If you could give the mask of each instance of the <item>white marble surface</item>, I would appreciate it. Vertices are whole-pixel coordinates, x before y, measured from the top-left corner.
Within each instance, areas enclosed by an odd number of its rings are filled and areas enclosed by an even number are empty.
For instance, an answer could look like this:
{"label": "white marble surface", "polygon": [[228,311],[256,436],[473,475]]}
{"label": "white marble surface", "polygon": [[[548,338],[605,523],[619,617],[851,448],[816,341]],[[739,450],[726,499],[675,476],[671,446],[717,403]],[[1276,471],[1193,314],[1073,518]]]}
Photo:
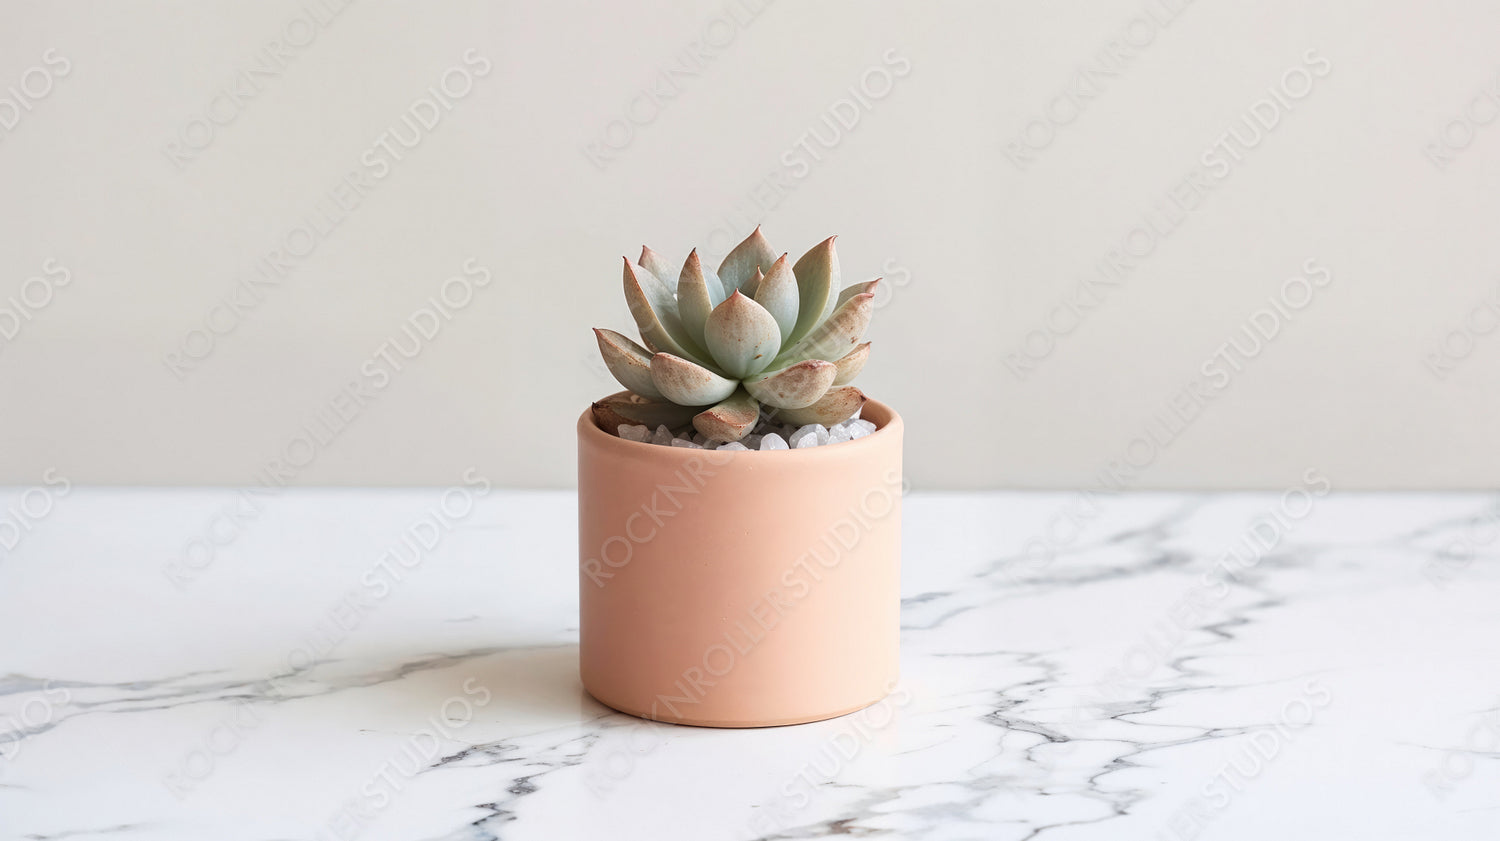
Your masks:
{"label": "white marble surface", "polygon": [[[1072,494],[912,495],[906,514],[902,688],[882,706],[843,719],[793,727],[734,732],[649,725],[605,709],[584,695],[576,678],[576,572],[572,494],[491,492],[436,533],[439,543],[398,579],[378,566],[383,555],[440,505],[442,490],[294,491],[246,502],[233,491],[53,489],[49,513],[26,522],[0,569],[0,838],[59,839],[700,839],[804,838],[828,835],[937,839],[1494,839],[1500,835],[1500,536],[1494,497],[1475,495],[1323,495],[1320,476],[1305,495],[1138,495],[1092,499]],[[210,530],[221,545],[198,569],[174,568],[187,541]],[[1274,545],[1251,553],[1245,539],[1258,530]]]}

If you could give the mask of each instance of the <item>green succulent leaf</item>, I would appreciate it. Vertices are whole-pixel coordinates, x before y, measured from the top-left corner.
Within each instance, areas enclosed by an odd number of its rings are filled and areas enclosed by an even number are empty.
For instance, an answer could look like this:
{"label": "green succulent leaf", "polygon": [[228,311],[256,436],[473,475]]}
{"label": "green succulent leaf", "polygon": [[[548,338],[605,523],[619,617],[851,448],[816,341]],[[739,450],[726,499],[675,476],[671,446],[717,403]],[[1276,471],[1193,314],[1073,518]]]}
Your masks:
{"label": "green succulent leaf", "polygon": [[881,281],[881,277],[874,280],[856,283],[842,290],[839,294],[836,301],[836,306],[841,306],[850,298],[857,294],[869,293],[873,294]]}
{"label": "green succulent leaf", "polygon": [[741,440],[752,430],[759,417],[760,412],[758,402],[743,389],[738,389],[730,397],[693,417],[693,427],[708,438],[717,441],[728,442]]}
{"label": "green succulent leaf", "polygon": [[691,339],[684,329],[678,316],[675,301],[668,290],[666,302],[661,299],[661,290],[665,288],[650,272],[626,259],[624,273],[624,292],[628,306],[647,348],[654,352],[663,351],[694,359],[701,359],[705,354]]}
{"label": "green succulent leaf", "polygon": [[748,392],[762,403],[781,409],[795,409],[807,407],[819,401],[832,385],[839,369],[834,363],[816,359],[803,361],[777,371],[750,377],[743,381]]}
{"label": "green succulent leaf", "polygon": [[832,361],[842,358],[859,342],[868,326],[873,310],[873,293],[862,293],[854,296],[837,308],[831,317],[820,325],[810,334],[783,354],[777,364],[784,364],[814,358]]}
{"label": "green succulent leaf", "polygon": [[780,348],[779,327],[771,314],[753,300],[737,291],[710,313],[705,330],[706,345],[713,359],[728,376],[739,378],[765,370],[775,358]]}
{"label": "green succulent leaf", "polygon": [[744,292],[744,285],[754,277],[756,269],[768,270],[775,261],[776,256],[758,227],[751,234],[727,254],[717,271],[727,296],[737,288]]}
{"label": "green succulent leaf", "polygon": [[805,408],[780,410],[778,418],[795,426],[815,423],[830,426],[848,419],[868,400],[858,388],[851,386],[832,388],[817,402]]}
{"label": "green succulent leaf", "polygon": [[753,299],[757,294],[760,285],[764,278],[764,273],[757,267],[752,277],[741,286],[739,291],[743,294]]}
{"label": "green succulent leaf", "polygon": [[795,275],[784,253],[757,284],[753,296],[775,319],[778,325],[782,342],[787,343],[798,319],[800,293]]}
{"label": "green succulent leaf", "polygon": [[601,354],[612,375],[628,390],[644,397],[659,399],[663,396],[656,388],[651,377],[651,353],[627,337],[615,331],[595,328],[596,337]]}
{"label": "green succulent leaf", "polygon": [[728,297],[729,291],[725,289],[723,284],[713,269],[703,265],[696,249],[693,249],[683,267],[679,281],[679,288],[683,277],[690,273],[696,276],[701,276],[712,306],[716,306]]}
{"label": "green succulent leaf", "polygon": [[[685,331],[700,347],[705,343],[704,329],[710,314],[719,301],[714,300],[715,289],[710,287],[710,278],[703,273],[700,260],[695,249],[689,256],[683,267],[677,286],[677,298],[679,315]],[[719,285],[715,277],[712,281],[713,288]]]}
{"label": "green succulent leaf", "polygon": [[835,237],[830,237],[811,249],[794,264],[793,269],[799,289],[800,296],[798,317],[794,328],[788,338],[788,342],[796,342],[806,336],[830,315],[835,301],[834,292],[840,286],[840,271],[834,243]]}
{"label": "green succulent leaf", "polygon": [[659,317],[668,312],[675,312],[676,308],[675,298],[672,289],[667,282],[662,280],[651,270],[640,264],[633,264],[626,260],[626,264],[629,268],[629,273],[634,275],[636,282]]}
{"label": "green succulent leaf", "polygon": [[671,354],[663,352],[653,356],[650,365],[652,381],[659,392],[673,403],[686,406],[705,406],[717,403],[731,395],[738,386],[738,382],[721,376],[696,363]]}
{"label": "green succulent leaf", "polygon": [[845,385],[854,380],[861,371],[867,360],[870,352],[871,342],[865,342],[834,363],[837,368],[837,374],[832,384],[838,386]]}
{"label": "green succulent leaf", "polygon": [[652,273],[669,291],[678,273],[667,259],[647,246],[643,245],[641,256],[638,263]]}
{"label": "green succulent leaf", "polygon": [[650,400],[628,391],[622,391],[608,396],[592,404],[592,411],[596,424],[602,429],[612,434],[618,434],[618,426],[622,424],[643,425],[653,428],[663,424],[674,429],[684,426],[691,420],[697,409],[678,405],[670,402]]}

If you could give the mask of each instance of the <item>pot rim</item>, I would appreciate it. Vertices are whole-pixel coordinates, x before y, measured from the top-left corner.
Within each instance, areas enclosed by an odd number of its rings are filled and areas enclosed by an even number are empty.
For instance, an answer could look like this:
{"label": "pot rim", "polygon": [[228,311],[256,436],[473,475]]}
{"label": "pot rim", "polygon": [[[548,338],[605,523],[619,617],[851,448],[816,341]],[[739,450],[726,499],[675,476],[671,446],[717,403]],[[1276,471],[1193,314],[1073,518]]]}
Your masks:
{"label": "pot rim", "polygon": [[902,433],[904,426],[901,416],[887,404],[867,397],[861,412],[862,419],[872,409],[886,416],[883,423],[876,421],[877,425],[875,432],[856,440],[809,448],[765,451],[757,450],[731,451],[726,450],[663,446],[623,439],[602,429],[595,423],[592,408],[584,410],[578,424],[580,440],[591,439],[606,447],[617,446],[625,447],[624,452],[642,454],[648,451],[659,451],[660,457],[685,459],[699,457],[705,452],[714,454],[716,458],[723,456],[736,457],[752,453],[773,458],[813,458],[828,457],[833,450],[833,455],[853,452],[845,446],[878,446],[887,438]]}

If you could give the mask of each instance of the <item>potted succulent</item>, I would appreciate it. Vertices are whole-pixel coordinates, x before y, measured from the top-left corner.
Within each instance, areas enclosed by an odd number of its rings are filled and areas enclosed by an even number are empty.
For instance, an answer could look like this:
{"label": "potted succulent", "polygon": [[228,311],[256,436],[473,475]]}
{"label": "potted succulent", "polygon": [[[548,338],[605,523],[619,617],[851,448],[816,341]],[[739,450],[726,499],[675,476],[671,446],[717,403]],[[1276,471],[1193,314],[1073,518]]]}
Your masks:
{"label": "potted succulent", "polygon": [[723,727],[765,726],[821,720],[861,709],[891,692],[898,673],[900,512],[902,425],[898,414],[849,385],[870,355],[864,340],[878,279],[842,287],[833,237],[815,246],[793,264],[773,251],[758,228],[712,270],[692,251],[679,269],[648,248],[624,266],[624,290],[643,344],[611,330],[595,330],[604,363],[626,389],[595,402],[579,419],[581,677],[588,692],[609,707],[654,720]]}

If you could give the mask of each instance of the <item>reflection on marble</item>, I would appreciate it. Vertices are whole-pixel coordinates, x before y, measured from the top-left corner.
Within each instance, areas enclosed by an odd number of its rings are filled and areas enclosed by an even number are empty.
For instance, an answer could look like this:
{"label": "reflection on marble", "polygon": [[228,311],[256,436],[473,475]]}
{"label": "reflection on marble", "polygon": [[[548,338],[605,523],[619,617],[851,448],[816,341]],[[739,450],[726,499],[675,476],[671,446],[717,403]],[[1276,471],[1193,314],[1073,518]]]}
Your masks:
{"label": "reflection on marble", "polygon": [[[1288,480],[1289,493],[1220,495],[916,494],[906,503],[902,685],[880,705],[840,719],[795,727],[728,731],[656,725],[611,712],[583,694],[576,678],[576,566],[571,493],[489,492],[415,550],[410,539],[441,505],[441,491],[286,491],[250,518],[219,518],[238,504],[234,491],[70,490],[0,564],[0,839],[117,839],[794,839],[836,836],[942,839],[1496,839],[1500,834],[1500,522],[1495,498],[1479,495],[1338,495],[1314,472]],[[208,533],[212,549],[187,547]]]}

